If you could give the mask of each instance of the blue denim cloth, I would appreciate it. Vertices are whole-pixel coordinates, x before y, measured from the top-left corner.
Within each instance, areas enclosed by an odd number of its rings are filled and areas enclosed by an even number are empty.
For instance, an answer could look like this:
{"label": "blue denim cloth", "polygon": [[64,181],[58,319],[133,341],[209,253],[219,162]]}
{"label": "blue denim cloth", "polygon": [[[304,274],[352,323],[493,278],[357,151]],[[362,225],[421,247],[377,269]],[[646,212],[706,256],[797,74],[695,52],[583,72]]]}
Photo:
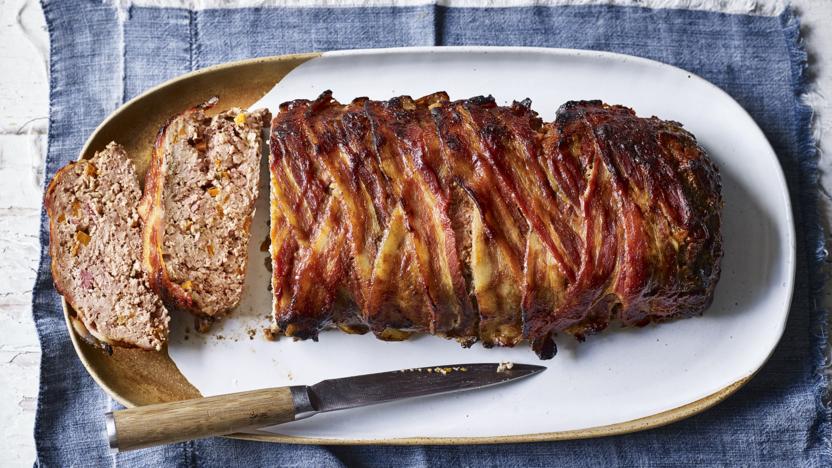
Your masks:
{"label": "blue denim cloth", "polygon": [[[248,442],[218,438],[178,444],[116,455],[114,460],[128,466],[263,466],[267,465],[358,466],[468,465],[472,466],[615,465],[667,466],[716,465],[831,466],[830,413],[820,400],[827,382],[819,371],[823,363],[825,314],[817,306],[821,284],[822,240],[816,209],[816,155],[810,133],[811,110],[800,102],[807,58],[800,46],[799,25],[791,9],[775,17],[601,6],[531,7],[495,9],[449,8],[436,6],[353,8],[274,8],[189,11],[184,9],[132,8],[121,24],[115,10],[100,0],[72,1],[43,0],[51,40],[49,145],[46,174],[48,181],[59,167],[76,157],[85,139],[105,117],[127,99],[164,80],[198,68],[237,59],[315,50],[424,45],[520,45],[608,50],[651,58],[693,71],[724,89],[751,113],[775,149],[786,174],[796,212],[798,256],[796,290],[786,332],[771,360],[749,384],[718,406],[690,419],[646,432],[592,440],[488,446],[360,447],[298,446]],[[101,418],[112,403],[86,372],[73,351],[50,274],[48,253],[44,250],[34,291],[33,311],[43,350],[40,391],[35,432],[38,464],[55,467],[111,464]],[[40,232],[43,245],[49,240],[44,218]]]}

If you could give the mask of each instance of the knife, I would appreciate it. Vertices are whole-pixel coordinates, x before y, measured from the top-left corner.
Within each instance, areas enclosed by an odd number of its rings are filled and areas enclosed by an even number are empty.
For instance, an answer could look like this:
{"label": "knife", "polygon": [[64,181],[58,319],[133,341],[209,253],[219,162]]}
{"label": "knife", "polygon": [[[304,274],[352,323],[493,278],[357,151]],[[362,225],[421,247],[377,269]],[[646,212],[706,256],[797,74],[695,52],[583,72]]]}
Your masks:
{"label": "knife", "polygon": [[304,385],[272,388],[138,407],[106,413],[105,418],[110,448],[116,451],[125,451],[266,427],[306,418],[321,413],[365,406],[398,400],[481,388],[504,383],[533,375],[546,370],[544,366],[521,364],[476,363],[416,368],[326,380],[310,386]]}

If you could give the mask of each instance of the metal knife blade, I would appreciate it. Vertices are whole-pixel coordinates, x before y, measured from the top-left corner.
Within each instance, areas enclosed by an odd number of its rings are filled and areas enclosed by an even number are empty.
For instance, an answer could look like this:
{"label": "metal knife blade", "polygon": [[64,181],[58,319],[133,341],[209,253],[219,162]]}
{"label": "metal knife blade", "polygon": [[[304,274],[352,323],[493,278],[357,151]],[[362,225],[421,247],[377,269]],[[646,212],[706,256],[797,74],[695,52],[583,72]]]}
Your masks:
{"label": "metal knife blade", "polygon": [[395,371],[325,380],[311,386],[295,386],[291,387],[296,412],[295,419],[301,419],[319,413],[358,407],[403,399],[475,389],[504,383],[530,376],[545,371],[546,367],[537,365],[519,364],[476,363],[405,369]]}

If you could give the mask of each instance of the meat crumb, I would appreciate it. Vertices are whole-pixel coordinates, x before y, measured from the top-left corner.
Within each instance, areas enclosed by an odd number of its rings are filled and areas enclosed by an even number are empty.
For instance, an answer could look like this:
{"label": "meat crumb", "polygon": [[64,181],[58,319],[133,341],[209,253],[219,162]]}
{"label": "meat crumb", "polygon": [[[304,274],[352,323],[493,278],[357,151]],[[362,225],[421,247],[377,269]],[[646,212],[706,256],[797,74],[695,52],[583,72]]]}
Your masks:
{"label": "meat crumb", "polygon": [[269,341],[277,341],[278,337],[278,336],[271,328],[265,327],[263,329],[263,334],[265,338]]}
{"label": "meat crumb", "polygon": [[202,333],[208,333],[212,327],[213,321],[211,318],[202,316],[194,318],[194,328],[197,332]]}
{"label": "meat crumb", "polygon": [[250,328],[246,330],[250,340],[253,340],[256,334],[256,330],[252,328]]}
{"label": "meat crumb", "polygon": [[514,362],[507,361],[503,361],[498,365],[497,372],[505,372],[512,369],[514,364],[512,363]]}

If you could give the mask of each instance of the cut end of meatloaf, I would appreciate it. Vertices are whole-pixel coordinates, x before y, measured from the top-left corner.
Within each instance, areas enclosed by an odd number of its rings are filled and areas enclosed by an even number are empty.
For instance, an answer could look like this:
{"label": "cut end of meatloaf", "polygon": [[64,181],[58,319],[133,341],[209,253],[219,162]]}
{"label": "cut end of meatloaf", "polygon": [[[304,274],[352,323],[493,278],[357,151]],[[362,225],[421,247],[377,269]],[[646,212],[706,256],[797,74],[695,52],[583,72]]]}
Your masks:
{"label": "cut end of meatloaf", "polygon": [[141,194],[135,170],[124,149],[116,143],[111,143],[91,159],[72,163],[58,171],[47,189],[45,203],[50,222],[50,249],[53,277],[57,289],[72,307],[83,326],[94,338],[106,344],[159,350],[167,339],[169,317],[161,301],[152,291],[140,264],[141,240],[141,225],[137,210]]}
{"label": "cut end of meatloaf", "polygon": [[247,261],[247,248],[258,189],[259,170],[264,129],[271,120],[267,110],[247,111],[231,109],[210,118],[204,112],[217,101],[213,100],[174,117],[159,133],[148,174],[140,213],[144,220],[143,263],[150,276],[152,286],[167,306],[193,313],[203,325],[223,316],[241,301]]}

